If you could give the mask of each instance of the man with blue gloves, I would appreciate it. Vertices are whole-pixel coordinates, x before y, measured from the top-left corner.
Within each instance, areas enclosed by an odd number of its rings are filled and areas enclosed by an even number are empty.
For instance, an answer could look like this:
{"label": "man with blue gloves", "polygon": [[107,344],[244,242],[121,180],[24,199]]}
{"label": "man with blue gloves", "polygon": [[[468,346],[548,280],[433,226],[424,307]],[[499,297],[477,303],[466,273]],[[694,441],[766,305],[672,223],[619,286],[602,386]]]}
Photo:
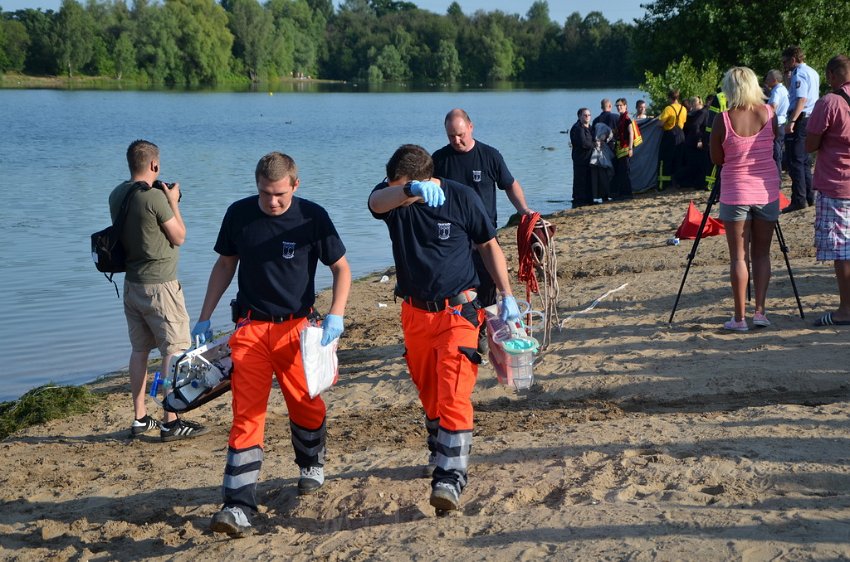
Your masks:
{"label": "man with blue gloves", "polygon": [[477,297],[479,279],[472,257],[473,247],[479,253],[500,294],[499,313],[503,320],[517,321],[520,315],[516,301],[512,294],[504,255],[495,237],[496,232],[480,198],[471,187],[450,180],[433,177],[434,165],[430,154],[418,145],[403,145],[393,154],[386,167],[386,181],[376,185],[367,204],[373,216],[387,224],[391,240],[397,278],[396,292],[402,299],[401,317],[405,343],[405,359],[425,412],[431,483],[430,503],[440,514],[460,508],[459,497],[467,482],[467,469],[473,429],[473,411],[471,397],[481,357],[477,351],[478,333],[486,315]]}
{"label": "man with blue gloves", "polygon": [[255,172],[258,194],[235,202],[226,211],[214,249],[220,255],[212,269],[199,321],[191,333],[203,342],[212,337],[209,318],[238,270],[238,291],[235,306],[236,329],[229,341],[234,370],[231,379],[233,420],[228,443],[228,452],[223,484],[223,509],[212,518],[211,530],[241,537],[252,532],[250,517],[257,511],[256,488],[263,459],[264,425],[273,372],[277,379],[287,405],[296,463],[300,467],[299,494],[314,493],[324,484],[325,430],[326,407],[321,397],[310,398],[301,357],[300,334],[317,315],[313,309],[315,297],[314,279],[318,261],[329,267],[333,276],[332,299],[329,313],[324,317],[321,345],[328,345],[340,336],[344,330],[343,316],[351,285],[351,275],[344,247],[326,211],[315,203],[293,196],[300,185],[296,166],[290,156],[274,151],[259,160]]}

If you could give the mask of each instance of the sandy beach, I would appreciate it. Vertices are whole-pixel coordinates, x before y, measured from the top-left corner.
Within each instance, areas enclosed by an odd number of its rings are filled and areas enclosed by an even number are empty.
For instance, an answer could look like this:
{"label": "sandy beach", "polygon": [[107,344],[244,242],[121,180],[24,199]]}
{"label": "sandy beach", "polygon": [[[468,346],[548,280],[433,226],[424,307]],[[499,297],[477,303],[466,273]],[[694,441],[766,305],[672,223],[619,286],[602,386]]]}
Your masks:
{"label": "sandy beach", "polygon": [[[230,418],[229,394],[186,415],[213,428],[209,434],[185,442],[161,443],[156,435],[128,438],[131,407],[126,375],[103,379],[91,387],[110,396],[93,413],[30,428],[0,442],[4,465],[0,482],[0,560],[495,560],[850,560],[850,380],[848,376],[848,327],[815,328],[812,321],[838,304],[832,263],[816,263],[812,243],[814,208],[782,216],[781,224],[806,318],[801,320],[780,246],[774,242],[767,310],[772,326],[738,334],[720,329],[732,310],[726,242],[722,236],[702,240],[672,325],[667,323],[693,241],[667,246],[691,199],[702,211],[709,193],[686,191],[641,195],[633,201],[603,204],[554,214],[560,295],[556,308],[564,327],[551,332],[552,343],[535,364],[536,385],[524,393],[498,384],[491,366],[482,366],[474,394],[476,421],[469,479],[459,514],[437,518],[428,503],[429,481],[420,477],[427,454],[422,413],[403,361],[398,302],[392,298],[393,270],[380,271],[354,283],[340,349],[340,382],[324,394],[329,407],[327,482],[317,495],[298,497],[285,403],[276,388],[271,396],[259,496],[263,508],[255,520],[257,535],[235,540],[208,532],[209,519],[218,509]],[[508,227],[500,232],[518,295],[516,230]],[[627,284],[589,311],[579,314],[604,293]]]}

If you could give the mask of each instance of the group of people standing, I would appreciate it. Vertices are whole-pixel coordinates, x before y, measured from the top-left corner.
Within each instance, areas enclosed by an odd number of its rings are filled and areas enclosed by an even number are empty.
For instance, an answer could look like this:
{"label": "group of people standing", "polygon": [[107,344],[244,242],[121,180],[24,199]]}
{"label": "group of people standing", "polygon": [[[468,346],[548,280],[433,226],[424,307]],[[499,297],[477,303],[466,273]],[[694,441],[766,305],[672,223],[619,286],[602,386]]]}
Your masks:
{"label": "group of people standing", "polygon": [[591,111],[587,108],[580,108],[577,113],[578,119],[569,132],[572,152],[573,170],[573,190],[572,207],[576,208],[594,204],[597,199],[604,201],[633,199],[630,171],[630,165],[634,150],[643,140],[636,120],[646,118],[646,103],[642,100],[637,101],[637,113],[634,117],[629,114],[628,103],[625,98],[619,98],[615,101],[617,113],[613,113],[611,101],[605,98],[601,102],[601,113],[591,121]]}
{"label": "group of people standing", "polygon": [[[321,346],[331,345],[344,331],[344,315],[352,280],[344,245],[328,213],[319,205],[295,195],[301,186],[295,160],[280,151],[262,156],[254,170],[257,193],[228,206],[213,248],[218,255],[211,272],[199,318],[191,332],[181,285],[177,279],[178,249],[187,235],[179,208],[180,185],[160,182],[160,149],[149,141],[137,140],[126,150],[131,179],[118,185],[109,197],[113,221],[126,201],[127,216],[120,235],[128,254],[123,303],[132,350],[130,362],[131,391],[135,412],[131,437],[159,428],[161,441],[191,438],[208,432],[208,428],[166,413],[162,423],[148,415],[144,405],[149,351],[160,349],[163,373],[167,373],[175,354],[191,347],[190,334],[200,345],[212,339],[211,315],[235,276],[238,284],[237,298],[231,304],[235,330],[229,339],[232,362],[232,417],[222,486],[223,506],[212,518],[211,530],[239,537],[253,532],[252,519],[258,508],[256,490],[264,455],[264,428],[273,375],[277,380],[287,406],[295,463],[299,467],[298,494],[312,494],[325,484],[326,405],[320,396],[309,396],[301,354],[301,332],[310,324],[322,326]],[[449,144],[432,155],[420,146],[405,144],[398,148],[386,164],[386,178],[373,189],[367,202],[371,215],[388,226],[397,275],[396,295],[402,299],[401,320],[407,365],[424,410],[432,506],[440,513],[458,509],[466,482],[473,427],[472,392],[484,352],[480,347],[486,306],[496,304],[501,321],[518,321],[521,312],[512,293],[505,258],[496,238],[496,192],[503,189],[518,212],[533,215],[521,187],[496,149],[474,139],[472,121],[463,109],[454,109],[445,116],[444,124]],[[330,269],[333,278],[331,306],[323,318],[315,308],[315,274],[319,261]]]}
{"label": "group of people standing", "polygon": [[[806,64],[804,52],[799,46],[790,46],[781,53],[783,71],[771,69],[760,84],[752,69],[734,66],[725,74],[718,92],[707,97],[705,104],[698,96],[682,102],[678,89],[669,90],[667,104],[658,118],[662,131],[658,165],[658,190],[674,187],[715,187],[719,191],[720,217],[725,226],[730,255],[730,275],[735,305],[732,318],[723,325],[727,330],[744,331],[750,329],[745,317],[746,290],[751,272],[756,296],[752,325],[769,326],[765,305],[770,276],[770,245],[780,213],[790,213],[814,205],[817,260],[833,260],[840,298],[838,309],[821,315],[815,325],[850,325],[850,107],[850,61],[844,54],[833,57],[826,66],[826,77],[833,91],[819,99],[820,79],[818,73]],[[617,99],[617,114],[611,112],[610,100],[602,99],[602,113],[592,121],[588,108],[578,109],[578,119],[570,131],[574,175],[573,208],[593,204],[595,199],[624,199],[632,196],[628,164],[640,136],[638,124],[645,111],[629,117],[626,99]],[[791,204],[780,211],[779,195],[782,171],[787,169],[792,185]],[[612,191],[606,191],[600,178],[609,172],[613,178]],[[819,152],[813,175],[811,154]],[[612,155],[616,159],[609,165],[607,161]]]}

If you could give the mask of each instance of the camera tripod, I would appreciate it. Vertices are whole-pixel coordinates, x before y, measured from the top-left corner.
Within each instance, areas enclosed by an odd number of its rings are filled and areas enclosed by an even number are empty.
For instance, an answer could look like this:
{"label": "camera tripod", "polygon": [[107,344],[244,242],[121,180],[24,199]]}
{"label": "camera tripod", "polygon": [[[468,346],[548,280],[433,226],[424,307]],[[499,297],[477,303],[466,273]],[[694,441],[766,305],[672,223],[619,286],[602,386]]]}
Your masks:
{"label": "camera tripod", "polygon": [[[687,263],[668,323],[672,324],[673,320],[687,277],[690,267],[695,256],[706,224],[712,207],[719,198],[720,186],[720,181],[715,181],[711,190],[703,216],[695,239],[691,250],[689,254]],[[778,219],[775,224],[776,239],[782,252],[798,307],[801,319],[805,317],[788,256],[788,250]],[[749,292],[749,281],[748,283],[748,294]]]}

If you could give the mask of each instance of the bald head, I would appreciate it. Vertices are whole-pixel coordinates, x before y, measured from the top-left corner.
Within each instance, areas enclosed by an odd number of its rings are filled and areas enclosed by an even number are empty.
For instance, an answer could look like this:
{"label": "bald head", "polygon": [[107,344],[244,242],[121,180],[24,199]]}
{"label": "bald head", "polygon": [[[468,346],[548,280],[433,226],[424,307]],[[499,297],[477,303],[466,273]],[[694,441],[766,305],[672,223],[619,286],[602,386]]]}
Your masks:
{"label": "bald head", "polygon": [[450,111],[446,116],[444,122],[447,137],[452,148],[458,152],[469,152],[474,146],[475,142],[473,138],[473,124],[466,111],[462,109],[457,108]]}

